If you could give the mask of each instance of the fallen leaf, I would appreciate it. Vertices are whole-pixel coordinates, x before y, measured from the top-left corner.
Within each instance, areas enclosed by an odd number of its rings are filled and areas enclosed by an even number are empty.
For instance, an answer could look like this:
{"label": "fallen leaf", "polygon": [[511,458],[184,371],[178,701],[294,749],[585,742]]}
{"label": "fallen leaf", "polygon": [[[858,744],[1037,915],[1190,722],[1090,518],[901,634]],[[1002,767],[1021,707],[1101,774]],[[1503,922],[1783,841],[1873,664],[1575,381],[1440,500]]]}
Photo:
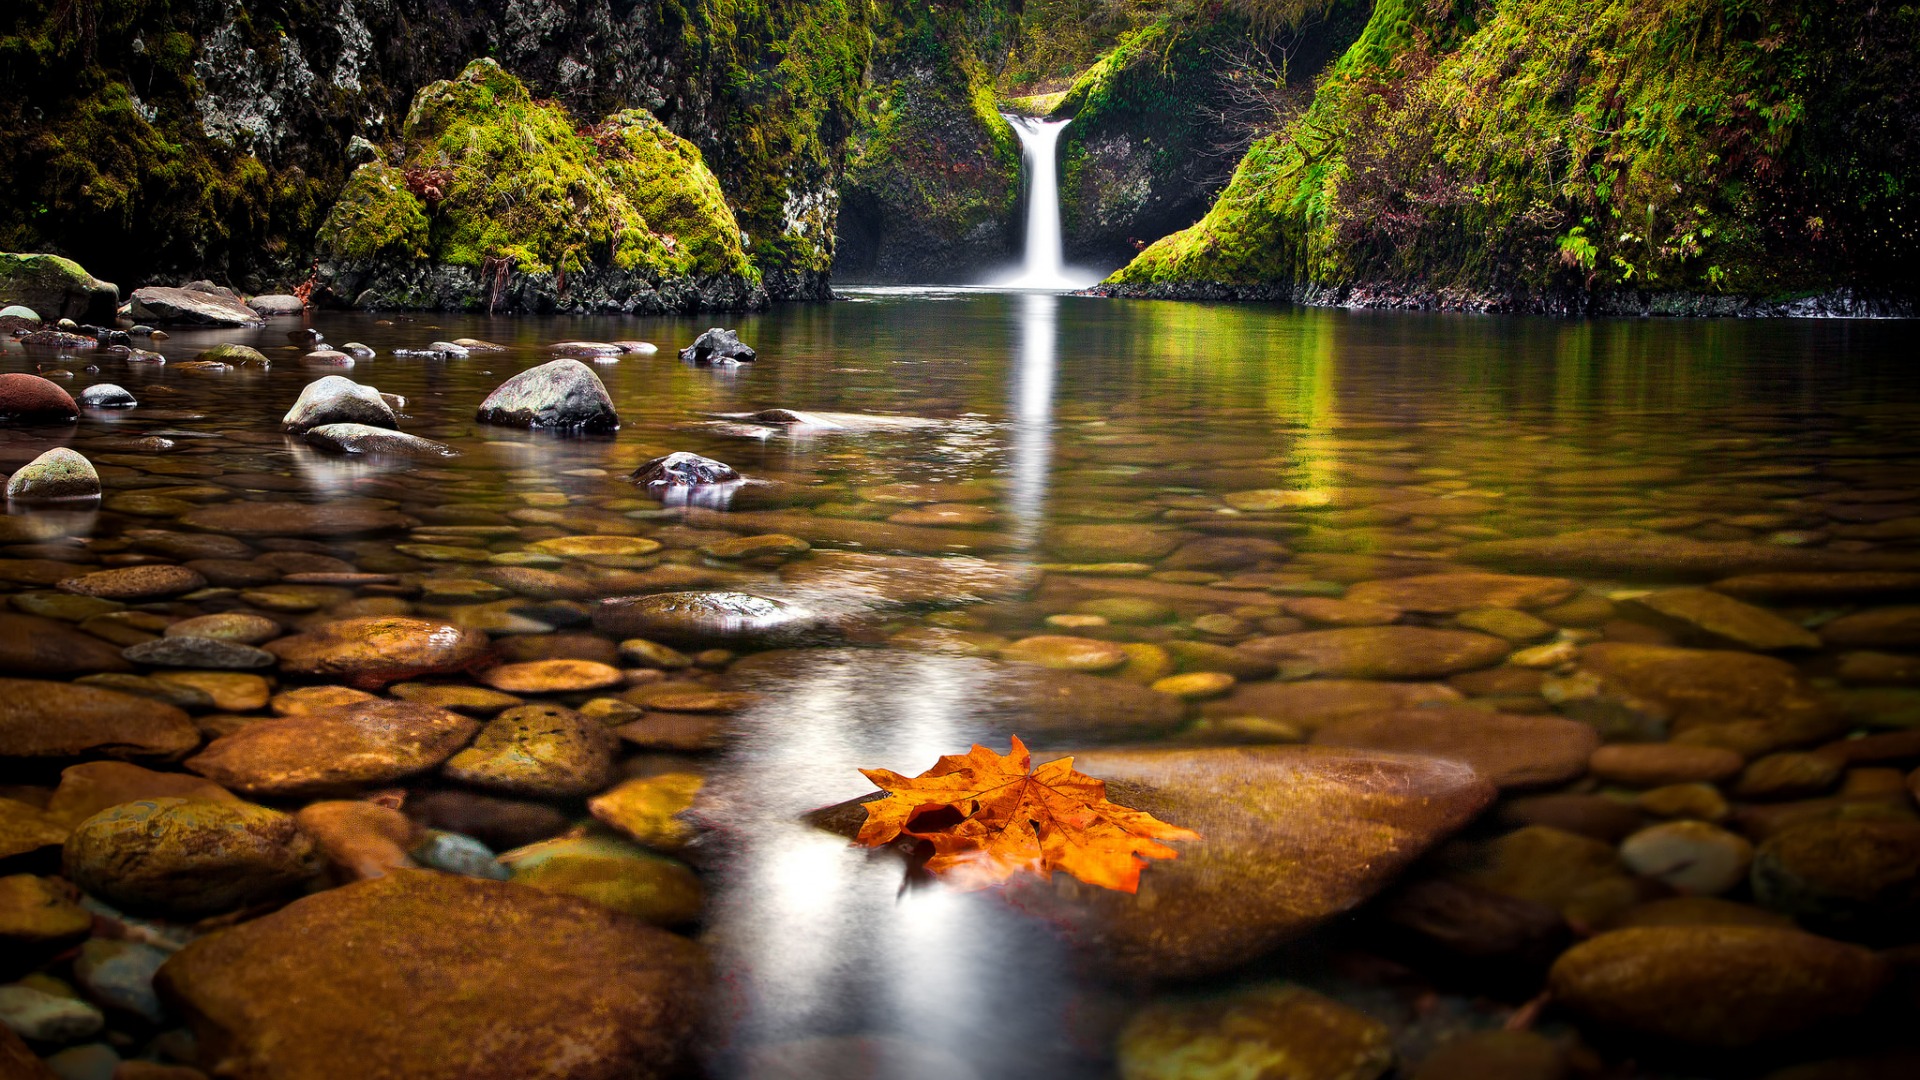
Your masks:
{"label": "fallen leaf", "polygon": [[1107,800],[1104,782],[1074,771],[1070,756],[1033,767],[1027,748],[1016,735],[1004,756],[976,743],[966,755],[945,755],[922,775],[909,778],[885,769],[860,770],[888,796],[865,804],[868,817],[856,839],[861,845],[880,846],[903,836],[927,843],[932,851],[925,869],[966,890],[999,884],[1024,871],[1047,878],[1057,868],[1088,884],[1134,893],[1147,859],[1173,859],[1179,853],[1161,840],[1200,840],[1199,834]]}

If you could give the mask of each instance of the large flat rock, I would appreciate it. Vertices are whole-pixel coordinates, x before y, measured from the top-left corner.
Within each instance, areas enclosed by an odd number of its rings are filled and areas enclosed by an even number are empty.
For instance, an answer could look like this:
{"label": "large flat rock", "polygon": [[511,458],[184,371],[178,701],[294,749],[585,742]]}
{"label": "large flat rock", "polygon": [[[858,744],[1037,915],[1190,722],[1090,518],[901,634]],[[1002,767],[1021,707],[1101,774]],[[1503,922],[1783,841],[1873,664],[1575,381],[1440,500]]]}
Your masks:
{"label": "large flat rock", "polygon": [[262,316],[237,298],[189,289],[157,286],[135,289],[132,295],[132,314],[136,319],[157,323],[228,327],[258,325],[264,322]]}
{"label": "large flat rock", "polygon": [[197,940],[166,963],[156,980],[162,994],[188,1018],[211,1073],[231,1080],[638,1080],[679,1075],[707,993],[704,952],[694,943],[577,899],[517,885],[424,871],[397,870],[384,877],[309,896],[267,916]]}
{"label": "large flat rock", "polygon": [[1338,717],[1319,727],[1312,737],[1315,744],[1393,751],[1465,763],[1486,779],[1503,788],[1559,783],[1585,774],[1589,758],[1599,745],[1598,735],[1592,726],[1555,716],[1509,715],[1467,706],[1400,709]]}
{"label": "large flat rock", "polygon": [[481,727],[476,720],[430,705],[378,699],[289,717],[254,722],[220,738],[185,763],[187,767],[233,791],[255,796],[278,797],[333,794],[400,779],[438,766],[470,742]]}
{"label": "large flat rock", "polygon": [[185,712],[163,702],[113,691],[65,683],[22,679],[0,679],[0,757],[55,758],[98,756],[121,758],[177,758],[197,746],[201,737]]}

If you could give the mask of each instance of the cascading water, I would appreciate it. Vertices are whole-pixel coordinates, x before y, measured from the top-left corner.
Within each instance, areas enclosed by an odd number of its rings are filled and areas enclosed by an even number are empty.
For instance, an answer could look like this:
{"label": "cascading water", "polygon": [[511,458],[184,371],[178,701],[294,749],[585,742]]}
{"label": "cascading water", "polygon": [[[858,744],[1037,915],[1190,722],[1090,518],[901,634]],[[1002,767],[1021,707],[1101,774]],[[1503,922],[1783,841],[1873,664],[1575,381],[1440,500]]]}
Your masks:
{"label": "cascading water", "polygon": [[1058,187],[1057,148],[1061,133],[1071,121],[1003,114],[1020,138],[1027,191],[1024,262],[1018,273],[993,283],[1001,288],[1044,290],[1070,290],[1084,288],[1098,280],[1098,276],[1065,266]]}

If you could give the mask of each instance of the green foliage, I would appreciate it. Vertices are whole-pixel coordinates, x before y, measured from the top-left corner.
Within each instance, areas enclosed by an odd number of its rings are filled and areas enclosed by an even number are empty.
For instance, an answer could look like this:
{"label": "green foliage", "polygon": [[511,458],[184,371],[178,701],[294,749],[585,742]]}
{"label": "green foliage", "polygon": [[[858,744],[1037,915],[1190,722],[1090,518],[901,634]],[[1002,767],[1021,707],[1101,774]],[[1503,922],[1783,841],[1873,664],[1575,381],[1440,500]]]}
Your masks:
{"label": "green foliage", "polygon": [[[1114,281],[1408,283],[1492,295],[1590,289],[1723,290],[1758,296],[1827,285],[1849,274],[1885,281],[1916,243],[1912,115],[1880,103],[1888,94],[1912,102],[1894,72],[1915,59],[1916,11],[1796,0],[1501,0],[1468,10],[1379,0],[1363,35],[1322,80],[1312,107],[1283,133],[1253,148],[1205,220],[1148,248]],[[1893,151],[1832,137],[1864,108],[1896,136]]]}
{"label": "green foliage", "polygon": [[581,132],[558,105],[534,100],[524,85],[489,59],[471,62],[458,78],[428,85],[417,95],[404,126],[405,168],[370,163],[358,169],[319,232],[326,253],[354,260],[390,255],[478,267],[504,258],[520,271],[577,273],[591,266],[610,266],[657,275],[726,274],[753,276],[734,219],[716,180],[694,148],[644,111],[628,110]]}

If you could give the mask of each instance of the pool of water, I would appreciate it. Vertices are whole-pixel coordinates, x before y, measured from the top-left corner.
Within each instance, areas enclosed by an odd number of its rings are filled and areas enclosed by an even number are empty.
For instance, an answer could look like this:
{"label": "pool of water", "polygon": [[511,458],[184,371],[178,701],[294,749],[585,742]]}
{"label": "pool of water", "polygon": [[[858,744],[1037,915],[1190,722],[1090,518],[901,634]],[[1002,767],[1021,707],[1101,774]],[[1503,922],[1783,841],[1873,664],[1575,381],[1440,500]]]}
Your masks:
{"label": "pool of water", "polygon": [[[1850,579],[1728,592],[1804,630],[1898,606],[1919,591],[1920,513],[1920,385],[1907,324],[1845,321],[1570,321],[1106,300],[1045,294],[877,289],[733,319],[313,315],[243,331],[171,331],[162,365],[0,348],[4,371],[66,369],[63,386],[115,381],[139,398],[137,409],[86,411],[75,427],[0,431],[0,468],[12,470],[57,443],[98,464],[107,496],[94,511],[9,511],[48,524],[0,558],[68,559],[88,570],[127,561],[129,530],[170,530],[183,510],[230,503],[307,501],[392,508],[420,523],[398,534],[320,540],[308,548],[402,582],[357,595],[351,585],[271,615],[290,624],[317,622],[375,595],[501,636],[590,633],[591,600],[687,583],[786,597],[831,613],[864,659],[673,675],[753,690],[712,751],[628,747],[627,775],[686,769],[705,777],[709,839],[691,855],[709,895],[699,931],[717,966],[706,1067],[718,1076],[775,1075],[769,1063],[878,1057],[876,1076],[1112,1076],[1119,1033],[1140,1005],[1170,992],[1149,965],[1119,974],[1026,905],[915,879],[894,853],[864,851],[801,815],[872,791],[858,768],[921,772],[939,755],[1032,729],[1036,745],[1283,745],[1313,738],[1320,717],[1291,720],[1238,696],[1183,704],[1185,719],[1154,734],[1125,734],[986,704],[1015,663],[989,658],[1003,645],[1042,633],[1148,647],[1097,677],[1137,685],[1178,669],[1219,670],[1206,653],[1362,623],[1470,630],[1526,657],[1410,673],[1376,657],[1349,668],[1276,645],[1276,672],[1240,676],[1243,685],[1336,678],[1449,687],[1447,702],[1520,716],[1573,716],[1613,742],[1650,736],[1614,726],[1568,688],[1592,643],[1725,647],[1779,658],[1834,718],[1820,732],[1739,745],[1746,760],[1919,725],[1920,638],[1910,622],[1779,648],[1637,604],[1639,596],[1761,573],[1893,575],[1878,594]],[[1176,971],[1175,991],[1211,995],[1279,977],[1301,982],[1386,1024],[1403,1076],[1455,1034],[1531,1023],[1595,1070],[1721,1073],[1683,1050],[1661,1057],[1570,1010],[1538,1009],[1544,971],[1480,982],[1469,969],[1498,961],[1407,946],[1404,925],[1363,906],[1224,970]],[[1650,824],[1697,819],[1764,845],[1785,805],[1824,821],[1848,797],[1877,820],[1911,822],[1912,804],[1894,771],[1920,764],[1920,751],[1891,749],[1808,787],[1746,798],[1722,775],[1717,809],[1662,814],[1637,803],[1650,785],[1585,774],[1505,785],[1499,805],[1399,881],[1445,878],[1530,818],[1512,806],[1541,792],[1607,797]],[[552,342],[656,341],[661,351],[594,365],[622,417],[615,436],[571,438],[477,425],[474,409],[501,380],[552,358]],[[280,418],[307,382],[337,373],[403,398],[399,427],[457,450],[443,461],[341,459],[280,431]],[[1572,581],[1525,624],[1481,611],[1328,605],[1372,582],[1489,570]],[[568,602],[460,586],[554,535],[653,536],[665,549],[625,563],[552,563],[602,592]],[[758,481],[726,503],[665,508],[623,479],[643,461],[676,450],[718,458]],[[1619,904],[1559,904],[1574,937],[1593,934],[1682,889],[1640,866]],[[760,359],[731,369],[683,365],[674,353],[713,321],[728,321]],[[773,533],[800,536],[814,551],[785,562],[729,563],[698,552],[716,539]],[[286,333],[304,326],[378,351],[348,369],[305,365]],[[1851,1028],[1793,1043],[1795,1061],[1901,1047],[1903,1036]],[[177,366],[214,342],[250,343],[274,359],[270,370],[197,374]],[[957,560],[990,584],[972,604],[929,595],[926,558]],[[493,340],[507,349],[449,361],[392,355],[456,336]],[[724,416],[774,409],[863,416],[820,430]],[[1912,941],[1912,932],[1855,931],[1792,911],[1815,930],[1884,947]],[[1650,705],[1663,739],[1680,737],[1685,705]],[[1752,885],[1742,876],[1706,891],[1758,911]],[[1502,890],[1553,910],[1552,890],[1505,882]],[[1860,920],[1900,920],[1913,912],[1889,900]],[[254,609],[215,589],[204,610]],[[173,618],[202,609],[178,599],[149,607]],[[847,550],[890,558],[835,563]],[[1726,1075],[1765,1072],[1746,1057]]]}

